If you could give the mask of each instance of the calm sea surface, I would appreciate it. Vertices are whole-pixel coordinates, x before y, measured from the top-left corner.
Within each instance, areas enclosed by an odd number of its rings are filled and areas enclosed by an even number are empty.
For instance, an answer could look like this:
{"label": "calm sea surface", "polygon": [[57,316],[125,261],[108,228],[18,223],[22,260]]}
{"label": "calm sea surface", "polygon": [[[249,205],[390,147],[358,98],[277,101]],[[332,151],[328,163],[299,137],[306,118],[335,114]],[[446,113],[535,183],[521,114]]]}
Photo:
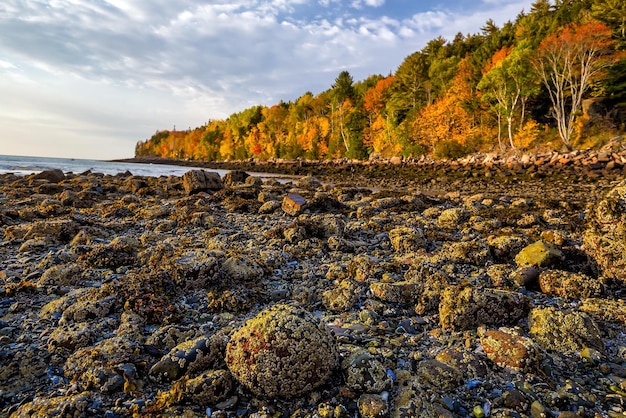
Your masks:
{"label": "calm sea surface", "polygon": [[[65,173],[71,172],[77,174],[85,172],[89,170],[95,173],[100,173],[113,175],[128,171],[135,175],[158,177],[172,175],[181,176],[186,172],[193,169],[193,167],[184,167],[171,165],[113,162],[95,160],[52,158],[20,156],[8,156],[0,155],[0,174],[12,173],[18,175],[25,175],[40,172],[49,169],[60,169]],[[264,177],[280,177],[279,181],[284,180],[287,176],[262,173],[249,173]],[[228,171],[224,170],[213,170],[203,169],[209,171],[216,171],[221,177]]]}

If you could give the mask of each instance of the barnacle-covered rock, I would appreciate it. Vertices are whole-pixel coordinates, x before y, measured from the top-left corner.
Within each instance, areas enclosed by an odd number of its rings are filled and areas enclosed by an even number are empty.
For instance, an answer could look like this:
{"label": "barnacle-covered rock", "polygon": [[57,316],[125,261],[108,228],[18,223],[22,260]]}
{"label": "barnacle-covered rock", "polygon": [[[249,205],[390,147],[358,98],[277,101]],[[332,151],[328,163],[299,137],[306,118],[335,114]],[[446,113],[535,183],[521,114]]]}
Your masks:
{"label": "barnacle-covered rock", "polygon": [[223,262],[220,273],[226,279],[230,279],[236,282],[240,282],[244,281],[249,282],[258,280],[262,278],[264,273],[262,268],[254,261],[249,259],[251,257],[233,256],[235,257],[230,257]]}
{"label": "barnacle-covered rock", "polygon": [[473,239],[467,241],[453,242],[449,241],[444,243],[438,257],[439,259],[444,260],[449,263],[460,264],[471,264],[481,266],[485,265],[489,261],[491,261],[491,254],[488,245],[481,239]]}
{"label": "barnacle-covered rock", "polygon": [[489,359],[499,366],[513,369],[514,370],[530,372],[538,367],[540,359],[540,351],[538,347],[532,339],[518,335],[505,329],[498,330],[488,330],[481,335],[480,340],[483,350]]}
{"label": "barnacle-covered rock", "polygon": [[93,300],[91,299],[81,300],[74,304],[69,306],[63,311],[61,323],[76,322],[81,322],[95,319],[102,318],[111,313],[117,300],[115,296],[109,296],[101,299]]}
{"label": "barnacle-covered rock", "polygon": [[140,244],[137,240],[129,237],[117,237],[107,245],[101,244],[96,246],[88,253],[82,257],[87,263],[96,267],[103,268],[115,269],[122,266],[129,266],[135,264],[137,260],[137,251]]}
{"label": "barnacle-covered rock", "polygon": [[604,321],[613,322],[621,324],[626,324],[626,302],[623,300],[615,300],[596,298],[589,298],[581,301],[578,307],[579,310]]}
{"label": "barnacle-covered rock", "polygon": [[350,310],[358,300],[359,296],[359,288],[350,280],[343,280],[335,287],[322,293],[322,302],[327,309],[337,312],[342,312]]}
{"label": "barnacle-covered rock", "polygon": [[457,227],[468,218],[468,213],[466,209],[460,208],[449,208],[444,210],[443,210],[437,219],[437,225],[442,228],[453,228]]}
{"label": "barnacle-covered rock", "polygon": [[42,275],[39,280],[38,285],[42,287],[55,286],[75,286],[80,282],[81,278],[82,268],[77,264],[70,264],[68,265],[59,265],[48,268]]}
{"label": "barnacle-covered rock", "polygon": [[568,299],[578,299],[601,296],[604,292],[604,285],[599,281],[581,273],[575,273],[558,270],[548,270],[540,273],[538,281],[542,292],[550,296],[557,296]]}
{"label": "barnacle-covered rock", "polygon": [[414,262],[404,275],[404,282],[419,284],[419,290],[416,290],[415,301],[415,312],[421,315],[437,311],[440,302],[441,294],[445,288],[450,284],[446,275],[436,268],[420,262]]}
{"label": "barnacle-covered rock", "polygon": [[310,176],[306,176],[299,178],[296,182],[296,186],[299,188],[310,189],[314,190],[319,188],[323,185],[322,184],[318,179],[314,177],[309,175]]}
{"label": "barnacle-covered rock", "polygon": [[378,282],[370,284],[370,289],[376,298],[387,302],[408,304],[415,303],[420,298],[423,285],[422,283],[401,281],[392,283],[382,282]]}
{"label": "barnacle-covered rock", "polygon": [[515,235],[501,235],[499,236],[492,236],[488,237],[487,241],[495,257],[504,261],[512,261],[515,255],[519,253],[528,244],[528,240],[524,237]]}
{"label": "barnacle-covered rock", "polygon": [[175,283],[182,288],[194,290],[199,289],[203,289],[210,285],[218,283],[221,277],[219,260],[215,257],[203,253],[198,251],[188,251],[178,258],[172,261],[175,273]]}
{"label": "barnacle-covered rock", "polygon": [[463,330],[475,328],[481,325],[513,325],[530,312],[530,298],[519,293],[492,289],[482,289],[470,286],[462,288],[458,286],[450,286],[443,293],[439,308],[441,326],[446,329]]}
{"label": "barnacle-covered rock", "polygon": [[226,336],[222,333],[216,333],[209,337],[204,336],[191,340],[183,342],[175,347],[159,361],[151,367],[149,372],[150,376],[157,380],[169,381],[178,379],[186,373],[191,374],[202,371],[216,368],[223,364],[224,352],[226,345]]}
{"label": "barnacle-covered rock", "polygon": [[218,173],[201,170],[190,170],[183,175],[183,186],[188,195],[190,195],[204,191],[215,191],[223,189],[223,183]]}
{"label": "barnacle-covered rock", "polygon": [[489,370],[485,361],[487,359],[471,350],[454,347],[448,347],[438,352],[435,359],[452,367],[462,372],[464,377],[471,378],[481,378],[487,376]]}
{"label": "barnacle-covered rock", "polygon": [[31,401],[20,406],[11,416],[14,418],[33,418],[62,417],[77,417],[88,416],[89,409],[92,405],[94,401],[94,394],[91,392],[83,392],[79,394],[68,396],[44,397],[37,397]]}
{"label": "barnacle-covered rock", "polygon": [[318,319],[302,309],[284,304],[279,304],[260,312],[257,316],[249,320],[232,335],[226,351],[226,362],[234,377],[254,393],[260,396],[277,397],[294,397],[308,392],[324,383],[338,365],[338,349],[333,335]]}
{"label": "barnacle-covered rock", "polygon": [[442,389],[452,389],[460,385],[463,376],[459,370],[449,365],[434,359],[429,359],[420,362],[417,368],[417,373],[423,382],[426,382],[435,387]]}
{"label": "barnacle-covered rock", "polygon": [[186,381],[184,390],[186,398],[195,404],[205,406],[217,403],[225,399],[232,390],[233,386],[233,379],[231,373],[226,370],[213,370],[204,372],[197,376]]}
{"label": "barnacle-covered rock", "polygon": [[160,350],[170,350],[182,343],[193,339],[196,335],[197,329],[186,326],[174,324],[166,325],[159,328],[150,335],[146,340],[146,345],[154,347]]}
{"label": "barnacle-covered rock", "polygon": [[377,394],[364,394],[359,397],[357,402],[357,406],[359,411],[359,416],[363,418],[385,418],[389,416],[389,406],[387,401],[381,396]]}
{"label": "barnacle-covered rock", "polygon": [[411,375],[408,371],[402,370],[397,376],[398,391],[393,401],[393,406],[391,413],[391,418],[412,418],[416,417],[431,418],[441,418],[440,411],[429,401],[429,397],[426,391],[420,386],[420,379]]}
{"label": "barnacle-covered rock", "polygon": [[75,350],[75,349],[88,346],[94,343],[100,335],[115,328],[117,321],[112,318],[105,318],[99,321],[89,322],[75,322],[62,324],[53,330],[48,339],[48,350],[54,351],[60,348],[63,349]]}
{"label": "barnacle-covered rock", "polygon": [[376,258],[366,254],[361,254],[354,257],[347,265],[347,271],[349,276],[358,282],[370,282],[380,279],[384,271],[380,264],[380,260],[376,259]]}
{"label": "barnacle-covered rock", "polygon": [[44,305],[40,311],[39,316],[44,319],[49,319],[54,316],[60,315],[70,306],[74,304],[79,300],[89,295],[92,289],[88,288],[78,288],[73,290],[61,297],[53,300]]}
{"label": "barnacle-covered rock", "polygon": [[233,170],[228,172],[223,176],[222,181],[224,185],[229,186],[234,186],[241,183],[244,183],[250,175],[244,171],[240,170]]}
{"label": "barnacle-covered rock", "polygon": [[70,220],[54,220],[50,221],[42,221],[34,222],[23,237],[24,240],[37,239],[43,239],[49,242],[66,243],[70,242],[79,231],[80,226],[77,222]]}
{"label": "barnacle-covered rock", "polygon": [[626,180],[622,182],[610,191],[603,200],[598,203],[589,214],[590,221],[588,227],[583,236],[583,243],[585,251],[596,263],[604,276],[622,282],[626,282]]}
{"label": "barnacle-covered rock", "polygon": [[579,351],[586,347],[592,348],[603,352],[605,348],[600,331],[597,325],[590,316],[584,313],[575,311],[567,312],[550,307],[548,308],[534,308],[530,314],[528,322],[531,337],[544,348],[562,352]]}
{"label": "barnacle-covered rock", "polygon": [[118,370],[117,366],[126,363],[131,363],[136,359],[135,354],[140,347],[137,343],[124,337],[117,336],[98,341],[95,345],[78,349],[67,359],[63,367],[65,377],[77,383],[83,390],[94,387],[103,392],[113,393],[124,390],[124,380],[123,373]]}
{"label": "barnacle-covered rock", "polygon": [[354,391],[361,393],[378,393],[391,387],[392,381],[383,364],[366,350],[358,348],[352,351],[350,355],[343,360],[341,365],[347,386]]}
{"label": "barnacle-covered rock", "polygon": [[401,228],[396,228],[389,231],[389,238],[393,247],[396,252],[403,253],[414,252],[423,247],[425,242],[424,238],[424,234],[422,230],[418,228],[406,227],[399,227]]}
{"label": "barnacle-covered rock", "polygon": [[207,295],[208,302],[207,307],[208,311],[217,313],[226,312],[244,312],[249,310],[253,305],[266,296],[261,290],[260,286],[247,286],[243,283],[238,285],[232,285],[227,289],[215,289],[208,292]]}

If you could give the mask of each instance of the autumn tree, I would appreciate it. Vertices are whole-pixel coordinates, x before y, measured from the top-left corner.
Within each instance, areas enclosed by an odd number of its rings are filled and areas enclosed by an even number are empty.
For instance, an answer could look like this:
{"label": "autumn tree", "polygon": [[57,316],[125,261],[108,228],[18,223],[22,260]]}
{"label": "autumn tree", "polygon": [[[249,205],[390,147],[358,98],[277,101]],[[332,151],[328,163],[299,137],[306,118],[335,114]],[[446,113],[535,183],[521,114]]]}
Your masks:
{"label": "autumn tree", "polygon": [[[499,147],[503,152],[504,148],[501,138],[501,120],[505,119],[510,147],[516,148],[513,140],[515,131],[523,126],[525,120],[526,104],[529,98],[538,93],[538,86],[534,79],[534,75],[531,70],[530,63],[530,50],[522,45],[515,48],[511,47],[502,49],[496,52],[486,67],[484,75],[477,88],[482,92],[484,100],[490,103],[492,109],[496,115],[498,124],[498,141]],[[518,119],[517,127],[514,127],[514,118]]]}
{"label": "autumn tree", "polygon": [[432,104],[425,107],[421,110],[411,124],[413,137],[421,144],[433,152],[440,143],[452,143],[459,146],[465,145],[469,133],[472,127],[472,117],[464,106],[471,98],[472,94],[468,81],[470,77],[470,69],[469,60],[466,58],[459,63],[456,73],[451,82],[449,90]]}
{"label": "autumn tree", "polygon": [[395,154],[400,150],[395,149],[393,134],[394,128],[393,111],[388,108],[387,104],[391,95],[391,87],[394,80],[394,76],[390,76],[378,81],[376,85],[368,90],[365,95],[363,100],[365,109],[368,115],[368,125],[365,132],[364,139],[366,145],[371,148],[374,152],[388,154]]}
{"label": "autumn tree", "polygon": [[615,58],[614,49],[615,42],[612,38],[611,30],[604,24],[597,21],[580,24],[570,24],[545,38],[541,43],[533,62],[534,67],[549,93],[552,105],[552,115],[555,119],[560,138],[569,150],[572,146],[572,135],[574,131],[576,118],[581,108],[583,97],[589,88],[593,79],[614,62]]}

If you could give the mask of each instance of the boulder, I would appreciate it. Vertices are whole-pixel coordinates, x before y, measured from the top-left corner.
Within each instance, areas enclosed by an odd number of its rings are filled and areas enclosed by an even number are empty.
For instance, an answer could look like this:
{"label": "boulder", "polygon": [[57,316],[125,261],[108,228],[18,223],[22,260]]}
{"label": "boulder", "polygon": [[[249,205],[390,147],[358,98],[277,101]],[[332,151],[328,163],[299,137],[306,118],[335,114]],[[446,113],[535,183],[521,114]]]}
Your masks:
{"label": "boulder", "polygon": [[530,314],[528,323],[531,337],[540,345],[544,348],[561,352],[566,352],[581,351],[586,347],[595,349],[601,351],[605,349],[599,328],[589,315],[576,311],[566,312],[550,307],[548,308],[534,308]]}
{"label": "boulder", "polygon": [[547,267],[553,265],[562,258],[562,254],[560,250],[554,246],[543,241],[538,241],[525,247],[516,255],[515,260],[516,264],[520,267],[528,266]]}
{"label": "boulder", "polygon": [[251,175],[243,171],[239,170],[233,170],[225,174],[222,180],[223,184],[227,186],[232,186],[236,184],[240,184],[246,182],[248,177]]}
{"label": "boulder", "polygon": [[480,337],[480,342],[483,350],[489,359],[497,365],[501,367],[508,368],[518,371],[523,371],[530,372],[538,368],[540,360],[540,349],[532,339],[518,335],[505,329],[500,330],[489,330],[483,333]]}
{"label": "boulder", "polygon": [[459,286],[450,286],[443,292],[439,308],[440,324],[444,329],[465,330],[475,328],[481,325],[493,325],[497,326],[508,325],[514,325],[529,313],[531,299],[519,293],[492,289],[484,289],[468,286],[463,288]]}
{"label": "boulder", "polygon": [[548,270],[540,273],[539,278],[539,285],[542,292],[549,296],[556,296],[568,299],[580,299],[601,296],[604,292],[604,285],[599,281],[581,273],[575,273],[558,270]]}
{"label": "boulder", "polygon": [[52,183],[58,183],[65,179],[65,175],[62,170],[58,169],[51,169],[49,170],[45,170],[39,173],[32,175],[31,179],[40,180],[46,180]]}
{"label": "boulder", "polygon": [[223,189],[223,183],[218,173],[201,170],[193,170],[186,172],[183,176],[183,186],[187,194],[190,195],[201,192],[212,191],[217,191]]}
{"label": "boulder", "polygon": [[612,189],[603,200],[598,203],[588,214],[589,224],[583,236],[583,247],[587,254],[597,265],[602,275],[626,284],[626,181],[622,181],[619,185]]}
{"label": "boulder", "polygon": [[339,361],[339,352],[336,341],[329,329],[315,317],[303,309],[284,304],[279,304],[262,311],[234,332],[226,348],[226,363],[233,376],[257,396],[292,398],[307,393],[326,382],[338,365]]}
{"label": "boulder", "polygon": [[289,193],[284,199],[281,206],[284,212],[292,216],[296,216],[300,214],[304,209],[307,203],[306,199],[300,195],[296,193]]}

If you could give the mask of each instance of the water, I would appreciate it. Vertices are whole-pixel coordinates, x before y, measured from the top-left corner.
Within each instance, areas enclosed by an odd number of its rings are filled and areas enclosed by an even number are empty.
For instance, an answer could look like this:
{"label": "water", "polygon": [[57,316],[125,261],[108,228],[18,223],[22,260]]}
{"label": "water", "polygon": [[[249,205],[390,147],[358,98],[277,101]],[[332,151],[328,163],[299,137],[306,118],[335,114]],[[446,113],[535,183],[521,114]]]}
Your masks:
{"label": "water", "polygon": [[[134,175],[157,177],[170,175],[181,176],[186,172],[195,168],[170,165],[156,164],[134,163],[114,162],[95,160],[54,158],[21,156],[8,156],[0,155],[0,174],[12,173],[18,175],[26,175],[36,173],[50,169],[60,169],[65,173],[72,173],[79,174],[87,171],[112,175],[128,171]],[[265,173],[248,173],[263,178],[275,177],[281,182],[289,180],[288,176]],[[222,177],[229,171],[225,170],[211,170],[202,168],[205,170],[217,172]]]}

